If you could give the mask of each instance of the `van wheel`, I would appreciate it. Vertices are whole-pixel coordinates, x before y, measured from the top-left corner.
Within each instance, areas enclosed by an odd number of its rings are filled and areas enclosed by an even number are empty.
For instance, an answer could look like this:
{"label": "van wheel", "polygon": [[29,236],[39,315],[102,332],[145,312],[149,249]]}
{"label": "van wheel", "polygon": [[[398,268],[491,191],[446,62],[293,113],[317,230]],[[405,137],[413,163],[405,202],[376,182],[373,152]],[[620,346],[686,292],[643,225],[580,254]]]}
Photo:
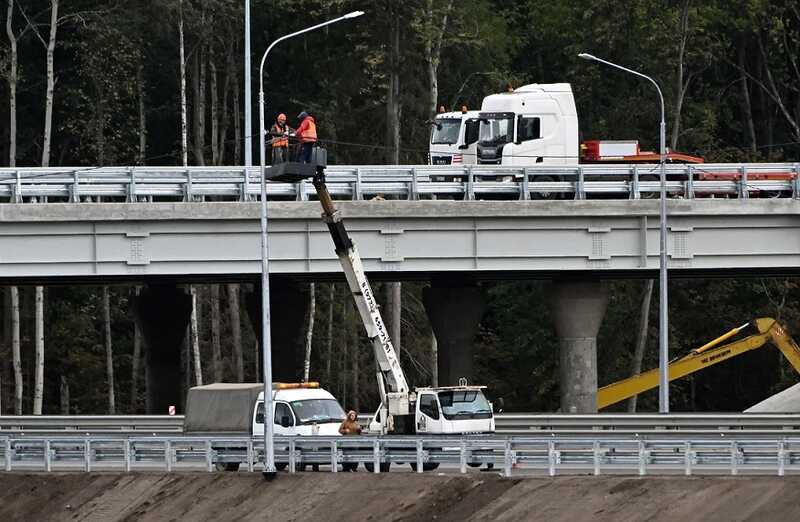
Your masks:
{"label": "van wheel", "polygon": [[284,471],[288,466],[288,464],[286,463],[276,463],[275,466],[278,471]]}
{"label": "van wheel", "polygon": [[[391,463],[387,462],[383,462],[381,463],[380,464],[379,469],[381,473],[389,472]],[[364,465],[367,471],[370,472],[374,472],[374,464],[371,462],[365,462]]]}
{"label": "van wheel", "polygon": [[[423,463],[422,468],[423,471],[432,471],[438,468],[439,467],[439,463],[432,463],[428,462],[430,463]],[[417,467],[416,463],[410,463],[410,465],[413,471],[417,471]]]}
{"label": "van wheel", "polygon": [[239,470],[240,463],[220,462],[215,463],[216,471],[224,471],[235,472]]}

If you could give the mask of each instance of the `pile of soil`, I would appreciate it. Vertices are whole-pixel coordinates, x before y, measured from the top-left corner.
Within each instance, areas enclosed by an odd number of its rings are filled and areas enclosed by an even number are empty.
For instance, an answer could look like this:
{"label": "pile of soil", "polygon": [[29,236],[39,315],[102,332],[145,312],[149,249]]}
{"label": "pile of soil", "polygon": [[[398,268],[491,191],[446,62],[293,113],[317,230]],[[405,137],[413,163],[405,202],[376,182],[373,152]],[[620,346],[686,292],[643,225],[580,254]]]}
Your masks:
{"label": "pile of soil", "polygon": [[437,520],[441,521],[538,520],[574,522],[580,520],[704,520],[800,520],[800,505],[793,496],[800,485],[800,477],[574,477],[507,479],[487,474],[456,475],[399,473],[379,474],[322,473],[281,474],[273,483],[264,482],[259,474],[235,473],[182,473],[164,474],[150,473],[40,474],[0,473],[0,520],[160,521],[173,520],[278,520],[284,522],[318,520],[329,522],[337,520],[384,521]]}

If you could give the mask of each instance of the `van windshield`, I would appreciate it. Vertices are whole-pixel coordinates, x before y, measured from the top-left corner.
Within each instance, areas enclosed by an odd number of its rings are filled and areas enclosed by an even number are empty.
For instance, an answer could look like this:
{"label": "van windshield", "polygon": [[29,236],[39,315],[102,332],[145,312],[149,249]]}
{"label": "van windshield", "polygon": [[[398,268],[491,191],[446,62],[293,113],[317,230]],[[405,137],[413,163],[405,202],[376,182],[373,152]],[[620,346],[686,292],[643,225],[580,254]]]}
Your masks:
{"label": "van windshield", "polygon": [[449,390],[438,392],[439,399],[445,418],[449,420],[458,419],[473,419],[490,418],[492,414],[491,406],[481,390]]}
{"label": "van windshield", "polygon": [[310,399],[289,402],[291,407],[299,424],[327,423],[332,422],[342,422],[345,418],[345,412],[336,400],[332,399]]}
{"label": "van windshield", "polygon": [[434,144],[446,144],[450,145],[455,144],[458,142],[461,124],[461,119],[439,119],[437,118],[432,126],[431,143]]}
{"label": "van windshield", "polygon": [[481,113],[480,117],[479,138],[479,144],[488,146],[499,145],[512,142],[514,137],[514,124],[513,113]]}

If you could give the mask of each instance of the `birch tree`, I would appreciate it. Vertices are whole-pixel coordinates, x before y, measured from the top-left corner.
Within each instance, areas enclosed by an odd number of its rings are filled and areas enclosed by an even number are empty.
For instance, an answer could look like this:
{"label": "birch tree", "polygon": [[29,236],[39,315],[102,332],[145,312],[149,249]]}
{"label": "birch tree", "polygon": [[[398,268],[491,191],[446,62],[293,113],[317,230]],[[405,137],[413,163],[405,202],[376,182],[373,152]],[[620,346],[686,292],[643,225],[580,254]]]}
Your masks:
{"label": "birch tree", "polygon": [[14,12],[14,0],[8,0],[7,16],[6,23],[6,33],[10,44],[9,65],[9,70],[7,78],[9,89],[9,167],[16,167],[16,150],[17,128],[17,98],[18,64],[17,37],[14,33],[12,24]]}
{"label": "birch tree", "polygon": [[52,126],[52,117],[54,90],[55,83],[54,62],[54,54],[58,24],[58,14],[59,0],[50,0],[51,7],[50,28],[49,36],[46,48],[46,72],[47,82],[45,104],[45,114],[44,131],[41,163],[42,167],[49,167]]}
{"label": "birch tree", "polygon": [[12,359],[14,378],[14,407],[15,415],[22,415],[23,381],[20,344],[20,312],[19,289],[13,285],[10,290],[11,326],[11,337]]}
{"label": "birch tree", "polygon": [[241,322],[240,313],[240,289],[239,285],[235,283],[227,284],[228,294],[228,301],[229,319],[231,330],[231,336],[233,360],[233,365],[235,372],[236,382],[244,382],[244,366],[242,342]]}
{"label": "birch tree", "polygon": [[[134,331],[133,340],[133,348],[131,382],[131,392],[130,390],[131,400],[130,409],[132,413],[136,413],[139,405],[138,395],[139,391],[138,385],[139,381],[140,365],[142,357],[142,337],[138,314],[133,314]],[[134,290],[134,298],[138,297],[141,289],[137,286]]]}
{"label": "birch tree", "polygon": [[309,284],[309,303],[307,319],[306,323],[307,325],[305,347],[305,353],[303,371],[303,382],[309,382],[310,364],[315,317],[316,303],[316,286],[313,282]]}
{"label": "birch tree", "polygon": [[[639,323],[634,356],[632,362],[631,373],[632,377],[641,373],[642,363],[647,342],[649,329],[649,319],[651,298],[654,285],[654,281],[651,279],[645,282],[642,293],[640,304]],[[638,395],[635,395],[628,399],[627,406],[629,412],[636,412]]]}
{"label": "birch tree", "polygon": [[336,284],[331,282],[329,285],[329,292],[327,314],[326,356],[326,361],[325,380],[326,384],[330,384],[332,376],[331,374],[333,354],[333,329],[334,303]]}
{"label": "birch tree", "polygon": [[428,115],[432,118],[436,115],[438,100],[438,69],[440,62],[442,46],[449,17],[453,8],[453,0],[449,0],[443,3],[432,0],[426,0],[421,17],[421,25],[420,37],[422,41],[429,89]]}
{"label": "birch tree", "polygon": [[220,308],[219,285],[214,284],[209,287],[211,315],[210,321],[211,323],[211,333],[214,382],[224,382],[220,334],[220,324],[221,320],[220,313]]}
{"label": "birch tree", "polygon": [[113,416],[116,412],[114,384],[113,349],[111,330],[111,311],[109,290],[108,286],[103,286],[102,291],[103,323],[104,338],[106,361],[106,366],[108,414]]}
{"label": "birch tree", "polygon": [[35,352],[34,387],[33,415],[42,415],[44,376],[44,297],[43,287],[36,285],[35,290]]}
{"label": "birch tree", "polygon": [[182,164],[184,167],[188,166],[188,140],[187,117],[186,75],[185,45],[184,38],[183,0],[179,0],[179,43],[180,65],[180,85],[181,107],[181,150]]}
{"label": "birch tree", "polygon": [[190,285],[190,291],[192,307],[190,318],[190,328],[189,345],[191,353],[191,358],[193,362],[195,385],[199,386],[203,385],[203,381],[198,332],[198,315],[197,308],[198,304],[197,291],[195,285]]}

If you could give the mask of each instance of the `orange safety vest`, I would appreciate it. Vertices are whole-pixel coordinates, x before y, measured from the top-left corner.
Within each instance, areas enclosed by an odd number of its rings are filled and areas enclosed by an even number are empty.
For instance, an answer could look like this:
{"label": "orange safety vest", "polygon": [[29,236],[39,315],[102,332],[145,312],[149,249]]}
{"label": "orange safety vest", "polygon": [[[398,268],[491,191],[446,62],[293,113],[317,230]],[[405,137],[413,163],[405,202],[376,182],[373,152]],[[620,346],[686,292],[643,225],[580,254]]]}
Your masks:
{"label": "orange safety vest", "polygon": [[303,129],[299,137],[301,142],[306,143],[313,143],[317,141],[317,137],[316,128],[315,122],[313,118],[309,116],[301,123],[301,126],[306,125],[305,129]]}
{"label": "orange safety vest", "polygon": [[288,138],[282,135],[286,130],[285,128],[281,128],[277,123],[272,126],[271,131],[272,134],[282,134],[279,136],[273,136],[271,142],[273,148],[288,148]]}

